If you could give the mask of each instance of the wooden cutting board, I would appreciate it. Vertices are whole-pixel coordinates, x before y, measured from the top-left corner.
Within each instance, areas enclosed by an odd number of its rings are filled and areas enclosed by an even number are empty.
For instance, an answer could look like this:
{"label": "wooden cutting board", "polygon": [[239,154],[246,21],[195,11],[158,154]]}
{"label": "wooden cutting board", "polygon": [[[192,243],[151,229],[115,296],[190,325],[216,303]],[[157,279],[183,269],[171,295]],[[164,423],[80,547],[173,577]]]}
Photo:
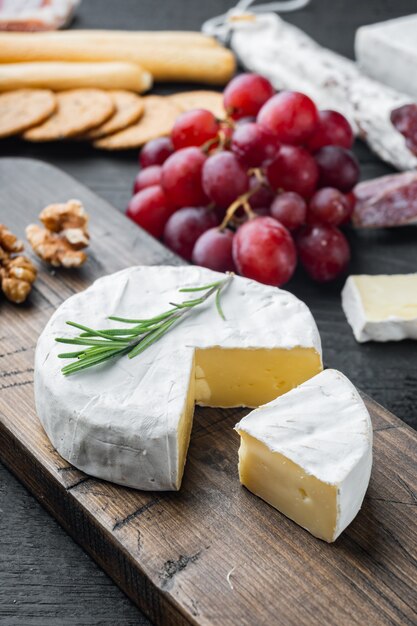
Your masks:
{"label": "wooden cutting board", "polygon": [[316,539],[239,485],[237,470],[238,437],[232,427],[246,411],[197,408],[183,484],[179,493],[145,492],[119,487],[87,476],[72,467],[54,451],[36,416],[33,395],[33,361],[36,340],[50,315],[64,299],[89,285],[95,278],[133,264],[177,264],[181,261],[96,195],[59,170],[41,162],[22,159],[0,159],[0,219],[22,238],[26,227],[46,204],[75,197],[83,202],[91,216],[92,240],[89,263],[79,271],[59,271],[42,267],[29,304],[17,307],[0,300],[0,458],[54,517],[156,624],[214,626],[279,625],[288,626],[339,626],[397,624],[403,626],[416,624],[417,534],[417,433],[369,398],[365,398],[374,425],[374,466],[370,486],[361,512],[343,535],[331,546]]}

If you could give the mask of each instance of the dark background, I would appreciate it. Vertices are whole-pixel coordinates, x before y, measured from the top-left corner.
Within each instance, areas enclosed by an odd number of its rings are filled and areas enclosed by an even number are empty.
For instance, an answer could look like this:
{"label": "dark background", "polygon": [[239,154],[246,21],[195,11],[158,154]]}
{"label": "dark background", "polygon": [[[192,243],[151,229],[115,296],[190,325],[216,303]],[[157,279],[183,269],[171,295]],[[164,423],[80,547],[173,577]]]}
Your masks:
{"label": "dark background", "polygon": [[[120,626],[149,623],[116,586],[64,532],[7,470],[0,466],[0,624],[6,626],[85,626],[106,624]],[[324,287],[308,281],[299,273],[288,286],[311,307],[320,328],[326,364],[341,369],[362,389],[411,425],[417,428],[417,371],[416,344],[410,341],[397,344],[356,344],[340,307],[340,283]],[[232,0],[117,0],[84,0],[73,26],[81,28],[170,29],[198,30],[205,19],[222,13],[233,5]],[[102,153],[80,144],[29,145],[15,140],[0,144],[0,156],[24,156],[42,159],[60,167],[90,187],[121,210],[126,207],[137,166],[136,155],[132,153],[118,154]],[[412,13],[417,8],[414,0],[313,0],[309,6],[298,12],[284,15],[285,19],[301,27],[319,42],[349,57],[353,56],[354,31],[361,25]],[[417,230],[410,228],[395,232],[384,231],[368,234],[349,233],[354,252],[351,273],[389,273],[417,271]],[[391,172],[390,168],[377,160],[364,145],[359,144],[354,148],[361,162],[363,179]],[[179,86],[158,86],[156,92],[165,93]]]}

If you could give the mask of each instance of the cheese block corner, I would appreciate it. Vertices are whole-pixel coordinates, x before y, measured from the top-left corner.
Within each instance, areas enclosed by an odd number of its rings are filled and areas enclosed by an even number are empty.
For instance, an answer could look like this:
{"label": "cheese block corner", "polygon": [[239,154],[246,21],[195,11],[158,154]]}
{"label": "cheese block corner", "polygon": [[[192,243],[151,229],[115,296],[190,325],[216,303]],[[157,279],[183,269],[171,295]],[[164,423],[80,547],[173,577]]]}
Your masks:
{"label": "cheese block corner", "polygon": [[168,266],[146,267],[138,266],[100,278],[86,290],[69,298],[54,313],[38,340],[35,359],[35,396],[37,413],[53,445],[66,460],[88,474],[124,485],[146,490],[175,490],[180,488],[190,435],[195,404],[219,407],[245,406],[256,407],[295,387],[322,370],[320,338],[313,318],[307,306],[290,293],[236,276],[223,292],[221,298],[226,320],[220,318],[213,303],[209,300],[167,333],[163,338],[133,359],[123,358],[65,377],[60,371],[65,362],[57,357],[63,346],[54,342],[57,336],[74,336],[74,329],[66,325],[67,319],[98,328],[115,326],[107,317],[112,316],[148,318],[166,310],[170,302],[177,301],[179,288],[204,285],[220,279],[225,275],[195,266],[172,267]]}
{"label": "cheese block corner", "polygon": [[286,394],[252,412],[241,420],[235,427],[241,438],[239,453],[239,474],[241,483],[256,495],[260,497],[315,536],[328,542],[333,542],[352,521],[361,507],[369,482],[372,464],[372,427],[369,414],[357,390],[345,376],[336,370],[326,370]]}
{"label": "cheese block corner", "polygon": [[417,339],[417,272],[408,274],[384,275],[353,275],[349,276],[342,291],[342,306],[348,322],[352,328],[356,340],[361,343],[372,340],[381,342],[408,339]]}

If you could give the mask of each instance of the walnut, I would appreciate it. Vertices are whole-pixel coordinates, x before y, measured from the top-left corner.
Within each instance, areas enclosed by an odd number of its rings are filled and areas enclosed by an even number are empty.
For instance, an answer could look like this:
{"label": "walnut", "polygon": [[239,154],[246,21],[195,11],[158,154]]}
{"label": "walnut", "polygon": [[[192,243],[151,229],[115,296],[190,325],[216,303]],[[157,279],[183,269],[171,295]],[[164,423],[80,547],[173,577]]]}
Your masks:
{"label": "walnut", "polygon": [[0,261],[4,254],[5,253],[14,253],[21,252],[24,247],[23,242],[16,237],[4,224],[0,224],[0,245],[3,254],[0,255]]}
{"label": "walnut", "polygon": [[85,252],[79,250],[75,250],[67,240],[59,234],[50,231],[37,225],[33,224],[26,227],[26,235],[28,240],[34,251],[41,259],[55,267],[63,266],[67,268],[74,267],[80,267],[87,259]]}
{"label": "walnut", "polygon": [[39,218],[45,227],[49,230],[55,232],[60,232],[67,229],[80,228],[87,232],[88,216],[83,206],[80,201],[72,199],[66,203],[54,204],[49,205],[42,210],[39,216]]}
{"label": "walnut", "polygon": [[0,283],[1,289],[6,297],[11,301],[15,303],[21,303],[25,301],[31,290],[31,287],[36,278],[37,273],[36,269],[32,263],[27,257],[21,256],[13,256],[13,254],[23,251],[23,243],[5,226],[0,223]]}
{"label": "walnut", "polygon": [[35,253],[44,261],[56,267],[60,266],[67,267],[79,267],[87,260],[87,254],[79,251],[89,245],[88,222],[88,216],[82,204],[77,200],[70,200],[66,203],[49,205],[42,210],[39,216],[44,228],[36,225],[29,225],[26,230],[27,237]]}

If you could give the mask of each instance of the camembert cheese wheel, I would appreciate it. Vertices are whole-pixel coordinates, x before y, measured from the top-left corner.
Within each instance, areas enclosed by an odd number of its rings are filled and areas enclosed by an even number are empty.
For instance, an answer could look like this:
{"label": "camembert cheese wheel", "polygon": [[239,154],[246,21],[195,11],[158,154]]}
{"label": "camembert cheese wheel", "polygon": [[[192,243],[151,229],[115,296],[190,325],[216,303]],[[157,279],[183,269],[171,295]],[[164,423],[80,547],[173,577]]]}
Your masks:
{"label": "camembert cheese wheel", "polygon": [[239,472],[241,483],[254,493],[276,508],[315,536],[328,542],[333,542],[355,517],[360,509],[369,482],[372,463],[372,427],[369,414],[357,390],[343,374],[334,370],[325,370],[295,389],[247,415],[235,426],[241,437],[241,445],[239,451]]}
{"label": "camembert cheese wheel", "polygon": [[212,300],[208,300],[141,354],[132,359],[125,357],[67,377],[60,372],[64,362],[57,357],[63,346],[54,342],[57,336],[74,336],[74,329],[66,325],[67,319],[96,328],[107,328],[118,324],[107,319],[111,315],[133,318],[148,318],[167,310],[169,303],[185,299],[178,289],[205,285],[222,279],[225,275],[198,267],[160,267],[132,267],[99,279],[86,290],[69,298],[55,312],[39,338],[35,361],[35,396],[38,415],[53,445],[65,459],[88,474],[124,485],[146,490],[176,490],[180,487],[189,440],[195,403],[213,407],[259,406],[290,390],[322,370],[320,339],[316,325],[307,306],[290,293],[236,276],[222,292],[221,301],[226,320],[221,319]]}

